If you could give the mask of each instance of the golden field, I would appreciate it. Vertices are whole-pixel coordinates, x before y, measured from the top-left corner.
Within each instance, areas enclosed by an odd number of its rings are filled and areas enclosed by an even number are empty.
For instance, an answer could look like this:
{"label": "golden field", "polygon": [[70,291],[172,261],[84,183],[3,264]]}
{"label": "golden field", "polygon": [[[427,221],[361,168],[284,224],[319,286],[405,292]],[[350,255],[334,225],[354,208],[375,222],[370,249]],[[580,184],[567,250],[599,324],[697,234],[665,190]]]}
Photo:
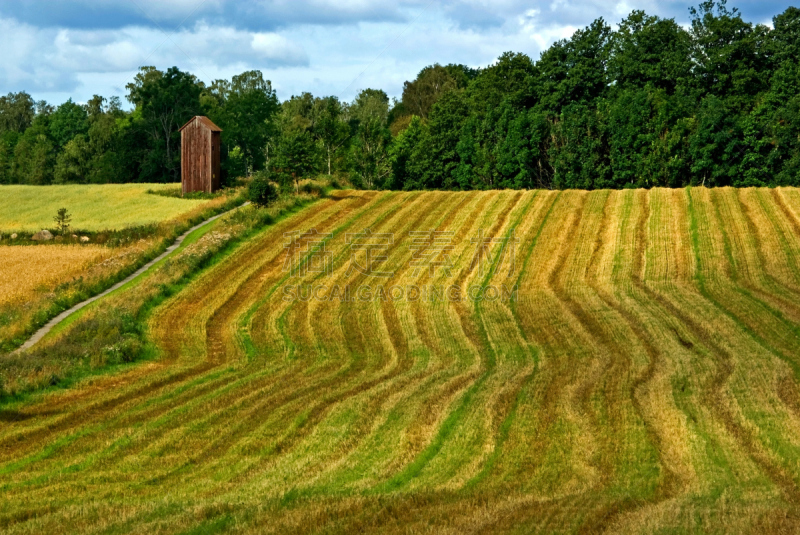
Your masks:
{"label": "golden field", "polygon": [[[800,529],[800,196],[797,189],[696,189],[611,191],[341,192],[271,226],[240,245],[150,312],[146,324],[159,358],[0,410],[0,528],[8,533],[78,532],[87,533],[467,533],[597,533],[797,533]],[[369,228],[373,236],[394,235],[381,251],[380,276],[352,269],[351,244]],[[314,230],[300,239],[305,261],[321,250],[304,247],[326,234],[329,270],[287,270],[287,238]],[[449,234],[451,269],[414,269],[435,243],[414,243],[408,233],[434,230]],[[445,287],[461,299],[393,299],[376,288]],[[471,287],[516,287],[516,298],[468,299]],[[475,261],[475,238],[494,237],[487,265]],[[332,288],[373,288],[368,299],[357,293],[336,296]],[[302,288],[324,287],[315,297]]]}
{"label": "golden field", "polygon": [[111,249],[100,246],[58,245],[44,245],[40,246],[0,246],[0,306],[7,305],[32,298],[38,292],[51,292],[55,286],[69,280],[83,276],[91,265],[105,261],[119,253]]}
{"label": "golden field", "polygon": [[128,269],[139,261],[148,248],[153,246],[152,239],[128,246],[112,248],[93,245],[47,245],[25,246],[0,246],[0,342],[22,339],[36,317],[58,300],[64,303],[71,303],[89,296],[87,289],[110,279],[123,269]]}

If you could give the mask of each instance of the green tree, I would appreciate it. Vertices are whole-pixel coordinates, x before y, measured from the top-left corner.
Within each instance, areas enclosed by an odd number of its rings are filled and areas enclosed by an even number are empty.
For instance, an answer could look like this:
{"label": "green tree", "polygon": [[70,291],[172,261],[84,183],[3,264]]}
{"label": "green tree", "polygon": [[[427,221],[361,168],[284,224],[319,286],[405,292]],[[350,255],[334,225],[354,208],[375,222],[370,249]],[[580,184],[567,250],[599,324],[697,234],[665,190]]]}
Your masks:
{"label": "green tree", "polygon": [[13,158],[15,147],[20,137],[19,132],[10,131],[0,132],[0,184],[6,184],[13,183],[15,179],[13,172]]}
{"label": "green tree", "polygon": [[71,183],[84,183],[88,181],[91,168],[92,159],[92,155],[89,144],[84,135],[78,134],[69,141],[57,155],[54,171],[54,182],[62,184]]}
{"label": "green tree", "polygon": [[395,138],[388,151],[389,155],[389,161],[392,172],[390,180],[387,183],[387,187],[394,190],[415,189],[416,186],[411,167],[413,160],[414,151],[420,142],[425,132],[425,128],[424,124],[420,118],[416,116],[412,116],[408,126]]}
{"label": "green tree", "polygon": [[785,62],[798,63],[800,60],[800,8],[791,6],[782,13],[773,18],[773,29],[769,34],[769,38],[767,43],[768,51],[774,65],[779,66]]}
{"label": "green tree", "polygon": [[548,160],[551,126],[545,114],[532,109],[521,113],[510,106],[505,109],[498,126],[503,130],[495,149],[497,161],[498,186],[505,188],[552,188],[553,171]]}
{"label": "green tree", "polygon": [[351,179],[355,185],[368,189],[381,189],[389,178],[391,171],[391,165],[388,151],[391,141],[391,135],[385,124],[376,118],[370,118],[359,123],[358,130],[352,141],[351,156],[351,168],[352,174]]}
{"label": "green tree", "polygon": [[278,190],[269,179],[268,174],[264,171],[260,171],[254,175],[248,186],[248,200],[258,207],[264,207],[270,205],[278,199]]}
{"label": "green tree", "polygon": [[129,92],[127,99],[135,105],[138,112],[139,125],[148,136],[149,145],[142,167],[142,179],[157,182],[180,181],[180,139],[179,128],[194,116],[201,113],[200,96],[205,86],[192,75],[181,71],[177,67],[173,67],[164,72],[159,71],[153,67],[143,67],[136,76],[134,81],[126,86]]}
{"label": "green tree", "polygon": [[530,100],[534,77],[537,71],[530,57],[524,54],[518,53],[506,52],[492,65],[480,71],[466,89],[466,94],[470,109],[474,113],[483,114],[495,107],[500,105],[502,101],[507,100],[515,104],[522,104],[525,100]]}
{"label": "green tree", "polygon": [[692,76],[691,47],[691,36],[672,19],[663,19],[646,15],[643,11],[634,11],[620,23],[619,27],[609,38],[608,79],[620,89],[643,88],[648,84],[658,89],[662,89],[673,94],[679,85],[685,87],[690,85]]}
{"label": "green tree", "polygon": [[611,30],[603,19],[597,19],[584,29],[576,31],[570,39],[558,41],[542,53],[540,60],[536,64],[536,71],[534,81],[534,94],[537,105],[540,109],[551,114],[559,114],[564,106],[580,103],[590,103],[605,94],[607,86],[606,64],[608,59]]}
{"label": "green tree", "polygon": [[460,162],[457,148],[469,109],[464,92],[458,91],[451,91],[443,94],[432,108],[430,119],[413,152],[409,168],[408,187],[413,185],[413,189],[450,189],[459,187],[455,172]]}
{"label": "green tree", "polygon": [[238,147],[243,159],[244,173],[252,173],[265,167],[267,158],[265,148],[272,131],[274,118],[279,110],[278,99],[270,81],[263,78],[261,71],[253,70],[234,76],[230,83],[224,80],[216,80],[209,91],[213,98],[204,95],[203,102],[209,116],[213,120],[223,129],[222,140],[227,146],[227,150]]}
{"label": "green tree", "polygon": [[57,211],[57,215],[54,217],[54,221],[58,230],[62,235],[66,235],[69,230],[72,218],[71,213],[70,215],[66,208],[61,208]]}
{"label": "green tree", "polygon": [[4,97],[0,97],[0,133],[7,132],[15,132],[21,134],[32,125],[35,115],[36,105],[30,94],[23,92],[17,93],[10,93]]}
{"label": "green tree", "polygon": [[318,113],[316,113],[317,119],[314,126],[314,134],[322,145],[326,162],[327,172],[329,176],[333,174],[333,166],[338,152],[346,146],[350,139],[351,131],[350,126],[344,121],[346,109],[339,101],[337,97],[331,96],[317,100]]}
{"label": "green tree", "polygon": [[71,99],[58,107],[50,116],[49,125],[51,137],[59,148],[63,147],[77,135],[87,135],[89,128],[89,117],[86,109],[82,106],[74,104]]}
{"label": "green tree", "polygon": [[367,89],[360,92],[348,110],[356,128],[350,150],[350,160],[351,178],[354,183],[362,187],[369,189],[381,188],[389,177],[391,170],[388,149],[391,142],[391,135],[388,129],[389,97],[381,90]]}
{"label": "green tree", "polygon": [[386,124],[388,119],[390,104],[390,100],[386,93],[382,90],[372,89],[365,89],[360,92],[351,105],[349,109],[349,114],[351,118],[362,123],[375,120],[382,124]]}
{"label": "green tree", "polygon": [[800,96],[795,96],[775,112],[770,125],[770,139],[772,150],[768,156],[768,163],[774,171],[774,185],[795,186],[800,185]]}
{"label": "green tree", "polygon": [[743,21],[737,9],[727,10],[726,0],[706,0],[697,8],[690,8],[692,19],[692,35],[693,43],[691,58],[695,65],[694,78],[700,90],[705,94],[713,95],[724,100],[729,100],[735,111],[740,109],[756,95],[767,88],[770,76],[763,76],[768,64],[768,29],[762,25],[754,26],[750,23]]}
{"label": "green tree", "polygon": [[415,80],[405,82],[402,95],[402,107],[407,114],[419,116],[423,119],[427,118],[433,105],[444,92],[459,88],[459,81],[452,75],[448,69],[437,64],[425,68],[420,72]]}
{"label": "green tree", "polygon": [[687,152],[686,140],[691,131],[691,121],[687,121],[686,115],[691,115],[690,99],[676,95],[670,95],[667,89],[656,89],[650,84],[644,88],[620,90],[608,104],[607,134],[609,155],[614,187],[652,187],[657,186],[672,187],[679,186],[689,180],[689,158]]}
{"label": "green tree", "polygon": [[277,144],[275,156],[271,161],[271,165],[275,174],[284,190],[294,186],[295,192],[299,191],[299,180],[311,173],[317,168],[317,148],[310,133],[305,130],[290,130],[281,136]]}
{"label": "green tree", "polygon": [[744,150],[743,138],[737,114],[732,112],[722,99],[713,94],[703,99],[696,115],[697,125],[689,140],[689,150],[692,161],[691,170],[692,174],[691,181],[692,185],[703,185],[711,187],[731,186],[737,180],[740,169],[741,157]]}
{"label": "green tree", "polygon": [[48,118],[44,114],[35,118],[32,125],[22,134],[14,149],[14,157],[12,165],[12,172],[15,182],[34,185],[46,185],[52,182],[57,151],[56,146],[50,137]]}
{"label": "green tree", "polygon": [[550,159],[554,170],[553,181],[554,186],[560,189],[597,189],[614,187],[608,150],[607,127],[607,112],[605,106],[597,107],[590,104],[577,103],[565,106],[561,115],[555,121],[553,127],[553,142],[550,149]]}

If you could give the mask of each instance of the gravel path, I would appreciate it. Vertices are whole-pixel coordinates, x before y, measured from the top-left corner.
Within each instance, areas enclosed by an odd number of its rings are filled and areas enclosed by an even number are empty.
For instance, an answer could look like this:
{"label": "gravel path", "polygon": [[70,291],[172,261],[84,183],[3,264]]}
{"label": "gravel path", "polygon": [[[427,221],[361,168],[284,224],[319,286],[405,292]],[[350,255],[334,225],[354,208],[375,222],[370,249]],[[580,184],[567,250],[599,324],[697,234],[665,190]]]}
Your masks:
{"label": "gravel path", "polygon": [[160,255],[146,264],[134,273],[103,292],[88,299],[78,304],[56,316],[40,329],[18,349],[13,353],[19,353],[28,350],[45,337],[54,328],[71,315],[92,303],[115,291],[138,277],[149,270],[156,264],[171,254],[182,245],[189,234],[207,225],[230,212],[237,209],[238,207],[231,210],[212,217],[191,228],[177,238],[175,242],[171,245]]}

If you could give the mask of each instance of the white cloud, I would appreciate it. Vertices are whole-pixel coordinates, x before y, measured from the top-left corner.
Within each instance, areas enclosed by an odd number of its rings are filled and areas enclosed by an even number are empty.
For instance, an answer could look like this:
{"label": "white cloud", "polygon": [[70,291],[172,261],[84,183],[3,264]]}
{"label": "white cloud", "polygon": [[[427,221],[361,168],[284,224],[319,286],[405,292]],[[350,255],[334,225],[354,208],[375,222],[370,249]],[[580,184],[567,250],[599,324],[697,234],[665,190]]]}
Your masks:
{"label": "white cloud", "polygon": [[13,91],[26,90],[30,92],[69,91],[77,87],[78,82],[73,72],[60,68],[54,68],[53,62],[55,51],[53,47],[42,47],[43,42],[54,42],[57,32],[50,30],[43,30],[11,20],[0,19],[0,32],[5,42],[14,44],[5,53],[0,55],[0,82],[4,87],[0,88],[5,91]]}
{"label": "white cloud", "polygon": [[[5,92],[23,90],[42,93],[68,93],[80,89],[82,80],[107,78],[118,94],[141,65],[154,65],[160,68],[176,65],[195,74],[205,80],[233,66],[266,70],[290,66],[303,67],[308,65],[309,58],[302,46],[279,34],[266,32],[252,32],[228,27],[212,26],[200,21],[191,29],[184,29],[172,35],[155,28],[139,27],[126,27],[116,30],[41,29],[9,19],[0,19],[0,34],[14,44],[13,53],[0,55],[0,91]],[[74,98],[85,100],[93,93],[109,92],[107,87],[88,87]]]}

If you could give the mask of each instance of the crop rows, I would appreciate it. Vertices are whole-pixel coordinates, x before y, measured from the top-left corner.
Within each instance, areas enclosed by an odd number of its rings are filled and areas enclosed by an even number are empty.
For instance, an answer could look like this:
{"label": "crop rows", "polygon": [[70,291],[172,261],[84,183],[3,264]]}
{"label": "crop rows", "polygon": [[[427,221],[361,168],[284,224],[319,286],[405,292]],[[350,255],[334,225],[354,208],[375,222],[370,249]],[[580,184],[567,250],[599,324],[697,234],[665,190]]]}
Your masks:
{"label": "crop rows", "polygon": [[[219,531],[309,532],[405,531],[599,531],[647,533],[659,530],[790,532],[800,529],[800,215],[800,192],[793,189],[693,189],[688,190],[424,192],[341,192],[269,228],[247,242],[151,313],[148,332],[162,357],[119,374],[104,376],[0,415],[0,529],[15,533],[79,530],[85,533]],[[287,236],[313,230],[326,235],[327,270],[286,272]],[[421,251],[412,247],[411,231],[447,232],[451,268],[414,270]],[[366,230],[395,236],[374,268],[387,276],[353,270],[352,239]],[[478,236],[494,238],[486,262],[474,262]],[[414,287],[456,296],[412,299],[407,292]],[[320,259],[305,235],[300,262]],[[469,298],[471,288],[491,288],[501,297]],[[337,297],[332,288],[357,292],[368,285],[371,293]]]}

